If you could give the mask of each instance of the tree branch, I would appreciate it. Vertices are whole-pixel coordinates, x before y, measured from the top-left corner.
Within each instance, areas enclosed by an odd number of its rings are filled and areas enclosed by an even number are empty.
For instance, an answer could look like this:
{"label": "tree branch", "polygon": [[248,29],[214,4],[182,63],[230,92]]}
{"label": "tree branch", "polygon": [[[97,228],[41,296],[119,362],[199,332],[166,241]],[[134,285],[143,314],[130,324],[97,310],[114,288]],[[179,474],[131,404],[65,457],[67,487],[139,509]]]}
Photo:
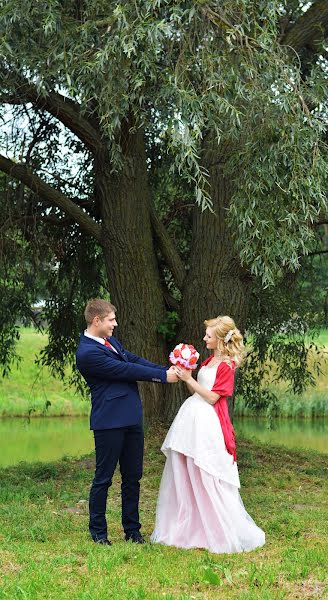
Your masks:
{"label": "tree branch", "polygon": [[308,47],[315,51],[321,50],[320,48],[327,32],[328,26],[328,4],[327,0],[316,0],[306,12],[304,12],[285,34],[280,41],[282,45],[290,46],[297,52],[301,51],[303,48]]}
{"label": "tree branch", "polygon": [[185,270],[184,265],[174,245],[163,224],[157,216],[152,206],[150,211],[152,227],[160,249],[167,264],[167,265],[171,272],[179,289],[182,290],[183,284],[185,277]]}
{"label": "tree branch", "polygon": [[12,81],[15,86],[15,94],[9,93],[0,95],[0,102],[11,104],[22,104],[30,102],[38,109],[47,111],[59,120],[75,134],[88,148],[95,155],[105,148],[99,132],[82,113],[80,105],[72,100],[54,91],[47,92],[45,95],[41,95],[36,86],[17,74],[12,75],[1,64],[0,69],[0,75],[9,82],[9,86]]}
{"label": "tree branch", "polygon": [[3,224],[0,228],[0,234],[3,230],[4,233],[7,232],[10,227],[14,225],[21,225],[25,226],[29,223],[35,223],[38,221],[46,222],[59,227],[64,227],[62,226],[73,222],[72,218],[68,217],[62,218],[58,218],[51,214],[47,215],[23,215],[19,217],[12,218],[8,218]]}
{"label": "tree branch", "polygon": [[310,252],[305,256],[312,256],[324,254],[328,253],[328,249],[323,249],[325,250],[321,250]]}
{"label": "tree branch", "polygon": [[224,14],[218,12],[213,10],[210,6],[206,5],[202,8],[203,14],[217,27],[228,33],[233,33],[239,40],[241,44],[251,45],[260,48],[261,46],[256,40],[246,35],[241,33],[237,25],[235,25],[228,20]]}
{"label": "tree branch", "polygon": [[23,164],[14,162],[0,154],[0,169],[12,177],[23,183],[44,200],[49,205],[58,207],[62,210],[71,218],[80,225],[83,230],[93,237],[100,243],[102,243],[102,227],[97,223],[68,197],[52,187],[35,174]]}

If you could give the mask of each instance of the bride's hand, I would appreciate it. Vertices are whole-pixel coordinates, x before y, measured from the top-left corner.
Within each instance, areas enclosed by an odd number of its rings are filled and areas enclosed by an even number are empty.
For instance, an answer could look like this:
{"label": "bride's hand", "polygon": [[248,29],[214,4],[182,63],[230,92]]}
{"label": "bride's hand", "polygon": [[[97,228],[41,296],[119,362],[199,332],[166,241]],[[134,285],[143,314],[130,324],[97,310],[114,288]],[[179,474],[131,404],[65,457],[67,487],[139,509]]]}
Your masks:
{"label": "bride's hand", "polygon": [[192,379],[192,371],[178,366],[176,368],[175,366],[175,371],[180,380],[187,382]]}

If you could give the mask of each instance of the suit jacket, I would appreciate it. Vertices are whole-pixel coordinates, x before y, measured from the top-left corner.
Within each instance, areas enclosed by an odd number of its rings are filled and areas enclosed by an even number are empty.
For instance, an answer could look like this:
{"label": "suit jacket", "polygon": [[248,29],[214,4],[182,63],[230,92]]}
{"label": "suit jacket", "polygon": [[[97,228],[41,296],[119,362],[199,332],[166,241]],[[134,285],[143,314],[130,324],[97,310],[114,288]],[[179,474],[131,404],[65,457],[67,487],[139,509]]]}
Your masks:
{"label": "suit jacket", "polygon": [[92,405],[90,419],[90,429],[97,430],[123,427],[142,423],[142,406],[136,381],[150,381],[162,383],[167,383],[166,372],[167,368],[153,363],[135,355],[125,349],[115,337],[110,337],[109,342],[118,352],[113,351],[108,347],[82,334],[76,354],[76,365],[90,388]]}

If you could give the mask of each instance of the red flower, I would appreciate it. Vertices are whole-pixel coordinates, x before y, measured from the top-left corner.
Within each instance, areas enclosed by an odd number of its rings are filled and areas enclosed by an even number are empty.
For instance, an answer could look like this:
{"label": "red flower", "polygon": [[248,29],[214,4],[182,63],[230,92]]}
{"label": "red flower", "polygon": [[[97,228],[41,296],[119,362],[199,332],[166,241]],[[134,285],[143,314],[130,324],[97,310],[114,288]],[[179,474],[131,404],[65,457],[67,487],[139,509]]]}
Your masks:
{"label": "red flower", "polygon": [[193,346],[185,343],[179,343],[170,354],[169,359],[172,364],[177,365],[190,370],[196,368],[196,364],[199,357],[199,354]]}

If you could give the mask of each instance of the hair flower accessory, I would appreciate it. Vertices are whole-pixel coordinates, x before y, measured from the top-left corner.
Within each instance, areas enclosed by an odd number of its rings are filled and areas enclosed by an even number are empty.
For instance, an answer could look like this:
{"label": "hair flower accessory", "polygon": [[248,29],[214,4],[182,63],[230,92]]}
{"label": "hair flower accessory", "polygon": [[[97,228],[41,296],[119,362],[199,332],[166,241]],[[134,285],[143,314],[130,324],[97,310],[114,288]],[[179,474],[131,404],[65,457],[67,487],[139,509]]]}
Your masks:
{"label": "hair flower accessory", "polygon": [[232,336],[235,332],[234,328],[233,330],[232,328],[231,331],[230,329],[224,338],[224,342],[227,343],[229,342]]}
{"label": "hair flower accessory", "polygon": [[186,369],[192,370],[196,368],[199,355],[194,346],[183,343],[179,343],[170,354],[169,357],[170,362],[174,365],[178,365]]}

